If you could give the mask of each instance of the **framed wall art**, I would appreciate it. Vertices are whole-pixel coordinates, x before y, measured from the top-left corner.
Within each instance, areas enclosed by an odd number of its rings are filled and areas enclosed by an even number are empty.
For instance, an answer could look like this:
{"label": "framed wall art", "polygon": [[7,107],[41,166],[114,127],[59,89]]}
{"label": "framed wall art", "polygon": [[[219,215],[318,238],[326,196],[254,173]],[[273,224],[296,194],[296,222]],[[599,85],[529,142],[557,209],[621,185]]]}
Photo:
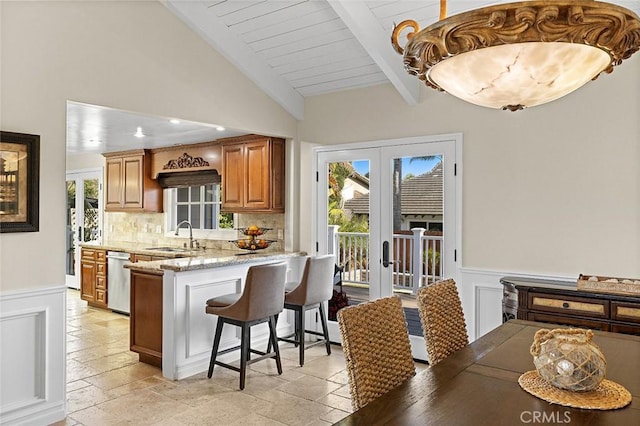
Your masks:
{"label": "framed wall art", "polygon": [[39,228],[39,145],[40,135],[35,135],[0,131],[0,232],[37,232]]}

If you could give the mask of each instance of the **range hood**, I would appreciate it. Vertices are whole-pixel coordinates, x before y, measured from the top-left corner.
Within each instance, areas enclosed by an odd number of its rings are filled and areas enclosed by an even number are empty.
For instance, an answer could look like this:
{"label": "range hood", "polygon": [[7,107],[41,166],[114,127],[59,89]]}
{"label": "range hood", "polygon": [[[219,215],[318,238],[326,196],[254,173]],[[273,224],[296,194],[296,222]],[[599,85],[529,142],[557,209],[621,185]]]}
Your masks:
{"label": "range hood", "polygon": [[210,170],[187,171],[177,171],[158,173],[157,180],[160,186],[164,188],[175,188],[195,186],[199,186],[209,184],[217,184],[221,182],[221,176],[216,169],[208,169]]}

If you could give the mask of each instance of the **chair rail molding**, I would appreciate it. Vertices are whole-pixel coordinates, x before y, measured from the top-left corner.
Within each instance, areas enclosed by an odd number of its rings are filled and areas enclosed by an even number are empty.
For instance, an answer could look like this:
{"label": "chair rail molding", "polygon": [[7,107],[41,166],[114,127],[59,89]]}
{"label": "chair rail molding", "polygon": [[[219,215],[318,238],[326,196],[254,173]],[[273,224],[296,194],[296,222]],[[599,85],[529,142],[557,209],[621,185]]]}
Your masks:
{"label": "chair rail molding", "polygon": [[0,359],[0,423],[4,425],[25,424],[37,425],[53,423],[65,419],[66,381],[66,341],[65,337],[66,287],[61,286],[0,293],[0,345],[2,352]]}
{"label": "chair rail molding", "polygon": [[463,307],[470,343],[498,326],[502,323],[502,307],[503,287],[499,280],[506,276],[516,276],[526,278],[553,280],[558,280],[570,282],[575,281],[577,276],[571,276],[559,274],[535,273],[510,270],[496,270],[462,267],[459,271],[459,278],[458,289]]}

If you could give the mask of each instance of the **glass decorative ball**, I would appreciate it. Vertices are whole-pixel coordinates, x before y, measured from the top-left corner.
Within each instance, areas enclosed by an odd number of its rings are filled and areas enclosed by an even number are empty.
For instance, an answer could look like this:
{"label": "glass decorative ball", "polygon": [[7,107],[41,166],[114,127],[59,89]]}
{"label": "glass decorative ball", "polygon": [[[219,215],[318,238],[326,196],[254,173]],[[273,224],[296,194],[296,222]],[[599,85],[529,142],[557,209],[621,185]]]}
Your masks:
{"label": "glass decorative ball", "polygon": [[593,334],[592,330],[572,329],[557,329],[551,330],[543,329],[536,333],[531,350],[536,368],[541,377],[556,387],[573,391],[588,391],[596,388],[604,379],[606,372],[606,361],[599,347],[592,342]]}

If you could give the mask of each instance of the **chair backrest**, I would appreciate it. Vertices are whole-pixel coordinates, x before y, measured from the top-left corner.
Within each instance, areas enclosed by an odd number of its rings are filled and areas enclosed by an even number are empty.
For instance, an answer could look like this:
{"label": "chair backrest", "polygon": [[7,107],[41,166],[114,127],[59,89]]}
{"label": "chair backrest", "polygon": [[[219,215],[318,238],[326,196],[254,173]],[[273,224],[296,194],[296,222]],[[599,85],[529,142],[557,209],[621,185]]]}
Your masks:
{"label": "chair backrest", "polygon": [[287,303],[299,305],[308,305],[316,303],[328,301],[333,296],[333,282],[335,263],[335,259],[333,255],[323,255],[325,256],[308,257],[306,261],[301,281],[297,287],[287,294],[286,299]]}
{"label": "chair backrest", "polygon": [[418,308],[421,319],[430,364],[434,365],[469,344],[464,316],[456,285],[454,280],[450,280],[440,281],[420,289],[418,293]]}
{"label": "chair backrest", "polygon": [[338,312],[338,319],[349,380],[353,408],[357,410],[371,401],[401,384],[416,373],[412,355],[406,321],[400,298],[393,296],[344,308]]}
{"label": "chair backrest", "polygon": [[244,321],[248,321],[270,317],[282,311],[284,307],[284,291],[286,279],[286,270],[287,266],[286,262],[281,262],[277,263],[252,266],[248,269],[244,289],[240,298],[235,303],[219,312],[223,316]]}

